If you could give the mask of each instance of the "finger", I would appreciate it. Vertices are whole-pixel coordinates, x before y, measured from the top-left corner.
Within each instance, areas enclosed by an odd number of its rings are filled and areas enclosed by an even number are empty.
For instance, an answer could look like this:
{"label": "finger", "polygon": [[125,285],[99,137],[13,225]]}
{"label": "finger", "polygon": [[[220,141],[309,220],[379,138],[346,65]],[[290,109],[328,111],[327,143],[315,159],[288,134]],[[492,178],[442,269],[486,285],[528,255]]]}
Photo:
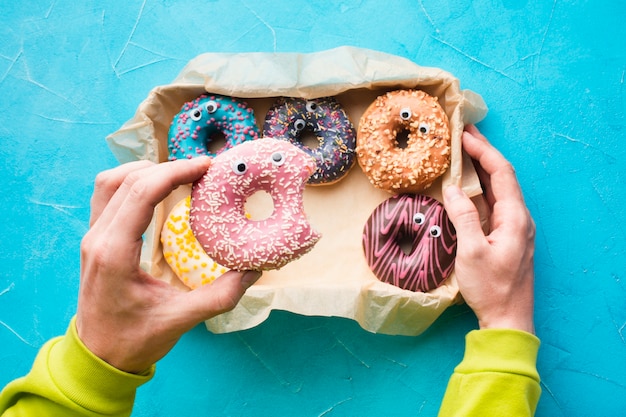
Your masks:
{"label": "finger", "polygon": [[463,142],[463,146],[467,153],[471,157],[478,163],[480,167],[477,171],[481,180],[487,192],[487,200],[492,206],[498,201],[511,199],[517,201],[523,201],[521,191],[515,173],[513,166],[503,157],[501,153],[488,142],[476,136],[469,131],[465,131],[462,136]]}
{"label": "finger", "polygon": [[[492,206],[493,202],[493,196],[491,192],[491,182],[489,174],[485,171],[477,160],[472,157],[472,162],[476,172],[479,178],[486,200],[490,207]],[[464,138],[466,142],[472,139],[476,139],[488,143],[486,136],[482,135],[475,125],[472,124],[464,126],[464,131],[462,137],[466,135],[471,135],[472,138]],[[472,146],[464,144],[463,146],[467,153],[467,147]],[[468,151],[468,156],[470,153]]]}
{"label": "finger", "polygon": [[476,126],[472,124],[464,126],[464,130],[468,132],[474,136],[475,137],[485,142],[488,142],[487,138],[483,135],[482,134]]}
{"label": "finger", "polygon": [[142,160],[123,164],[115,168],[104,171],[97,175],[94,184],[94,191],[91,199],[90,222],[90,228],[97,221],[106,206],[117,191],[127,176],[132,172],[137,170],[146,168],[153,165],[152,161]]}
{"label": "finger", "polygon": [[227,272],[215,280],[212,284],[203,286],[195,290],[184,294],[181,300],[181,304],[175,308],[184,324],[189,327],[213,317],[233,309],[238,303],[249,287],[261,277],[261,271],[232,271]]}
{"label": "finger", "polygon": [[510,233],[519,223],[523,223],[528,216],[522,192],[513,167],[476,129],[468,129],[463,136],[463,145],[466,150],[478,163],[477,172],[485,191],[485,197],[491,209],[490,224],[492,232],[499,230],[503,233]]}
{"label": "finger", "polygon": [[193,182],[206,172],[210,164],[210,157],[200,157],[189,160],[180,160],[172,162],[162,163],[146,169],[132,172],[128,175],[109,205],[105,208],[102,217],[112,218],[108,227],[117,232],[111,237],[123,248],[125,244],[133,243],[140,239],[151,221],[156,206],[175,189],[179,186]]}
{"label": "finger", "polygon": [[485,237],[482,228],[479,214],[477,208],[465,193],[456,185],[451,185],[444,190],[444,207],[457,232],[457,238],[460,243],[458,247],[476,247],[483,242]]}
{"label": "finger", "polygon": [[479,179],[485,200],[490,208],[492,209],[495,202],[495,200],[492,192],[491,179],[490,175],[486,173],[486,172],[480,165],[476,160],[472,160],[474,167]]}

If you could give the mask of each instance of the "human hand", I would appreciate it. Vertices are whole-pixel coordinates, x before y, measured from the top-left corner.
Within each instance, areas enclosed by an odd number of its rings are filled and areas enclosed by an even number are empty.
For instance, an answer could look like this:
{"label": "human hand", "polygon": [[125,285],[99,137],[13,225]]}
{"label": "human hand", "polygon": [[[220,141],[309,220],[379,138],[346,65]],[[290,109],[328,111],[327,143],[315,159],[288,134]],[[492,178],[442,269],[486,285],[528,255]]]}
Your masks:
{"label": "human hand", "polygon": [[154,165],[146,161],[132,162],[97,175],[91,206],[90,228],[81,243],[81,277],[76,324],[79,337],[91,352],[113,366],[123,371],[137,373],[144,371],[168,353],[183,334],[202,321],[234,308],[248,287],[259,278],[260,272],[245,272],[229,271],[210,284],[189,292],[182,291],[152,277],[139,267],[142,236],[151,221],[155,206],[180,185],[191,183],[200,177],[210,166],[210,158],[196,158]]}
{"label": "human hand", "polygon": [[472,124],[463,134],[463,147],[473,160],[485,192],[485,198],[490,210],[488,221],[489,229],[487,233],[483,232],[477,208],[458,186],[451,186],[444,190],[444,205],[457,232],[457,250],[455,269],[460,291],[466,302],[477,316],[480,328],[512,328],[534,333],[533,313],[534,301],[534,268],[533,264],[535,225],[525,204],[513,167],[487,140]]}

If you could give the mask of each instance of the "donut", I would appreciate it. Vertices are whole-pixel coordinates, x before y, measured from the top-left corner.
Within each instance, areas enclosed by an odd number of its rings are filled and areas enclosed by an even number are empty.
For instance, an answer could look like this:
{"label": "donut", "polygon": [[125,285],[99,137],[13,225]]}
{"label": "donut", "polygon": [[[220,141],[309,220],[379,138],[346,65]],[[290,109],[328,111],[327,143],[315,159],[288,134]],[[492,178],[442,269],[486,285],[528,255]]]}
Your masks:
{"label": "donut", "polygon": [[[355,163],[356,132],[351,122],[342,107],[334,98],[330,97],[308,100],[300,98],[292,98],[282,97],[277,100],[269,110],[266,116],[263,128],[263,136],[286,140],[298,147],[315,159],[316,169],[307,182],[311,185],[326,185],[335,183],[344,177]],[[316,147],[310,146],[303,142],[303,136],[307,131],[314,134],[320,144]]]}
{"label": "donut", "polygon": [[[261,270],[278,269],[310,251],[321,236],[312,228],[304,213],[302,195],[306,182],[315,169],[314,161],[305,153],[289,142],[270,138],[263,138],[258,140],[245,142],[215,157],[207,172],[193,184],[191,195],[190,224],[192,231],[208,255],[221,265],[233,270]],[[267,192],[272,198],[273,212],[265,219],[248,219],[244,214],[246,200],[257,192]]]}
{"label": "donut", "polygon": [[398,90],[381,95],[369,106],[361,117],[358,130],[356,151],[359,164],[371,183],[377,188],[396,194],[420,192],[432,185],[433,181],[444,173],[450,165],[450,132],[448,118],[437,99],[419,90]]}
{"label": "donut", "polygon": [[[253,110],[244,102],[230,97],[213,94],[203,94],[197,98],[184,104],[179,112],[173,119],[169,128],[168,141],[169,161],[184,158],[191,158],[201,155],[206,155],[214,157],[218,154],[240,143],[259,138],[259,132]],[[214,152],[209,151],[209,144],[220,132],[223,136],[226,144]]]}
{"label": "donut", "polygon": [[378,279],[406,290],[427,292],[441,285],[453,270],[456,253],[456,232],[442,204],[428,196],[417,194],[394,195],[382,203],[373,211],[364,228],[362,242],[366,260],[371,270]]}
{"label": "donut", "polygon": [[190,197],[189,195],[175,205],[167,216],[161,231],[161,239],[163,255],[165,260],[182,283],[191,289],[195,289],[205,284],[209,284],[229,270],[220,265],[208,256],[195,237],[189,225]]}

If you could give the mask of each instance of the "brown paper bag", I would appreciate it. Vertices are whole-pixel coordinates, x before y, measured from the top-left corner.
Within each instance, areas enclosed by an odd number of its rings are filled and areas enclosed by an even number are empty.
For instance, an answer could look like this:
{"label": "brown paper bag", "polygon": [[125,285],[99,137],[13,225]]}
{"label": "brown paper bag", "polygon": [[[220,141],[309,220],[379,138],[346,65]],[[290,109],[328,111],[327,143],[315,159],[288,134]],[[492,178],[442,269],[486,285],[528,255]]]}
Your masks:
{"label": "brown paper bag", "polygon": [[[450,119],[452,139],[452,161],[450,169],[424,193],[441,200],[442,188],[451,183],[459,184],[469,196],[478,196],[482,193],[475,169],[461,150],[461,135],[465,123],[477,123],[486,115],[487,109],[481,97],[473,92],[460,89],[458,80],[444,70],[419,66],[407,59],[374,51],[349,47],[308,54],[284,53],[206,53],[191,60],[171,84],[154,88],[139,106],[134,116],[106,140],[120,163],[141,159],[166,162],[169,125],[184,103],[206,92],[244,98],[254,110],[258,126],[262,126],[265,115],[276,96],[290,96],[308,98],[336,96],[356,127],[363,112],[378,95],[397,89],[418,88],[437,98]],[[324,236],[311,252],[277,271],[266,271],[258,282],[250,288],[234,310],[206,321],[207,329],[219,333],[246,329],[263,322],[274,308],[305,315],[336,316],[354,319],[367,331],[389,334],[415,335],[424,331],[450,305],[460,299],[454,273],[438,288],[427,293],[407,291],[379,281],[368,268],[363,253],[361,240],[362,230],[371,212],[391,194],[373,188],[357,164],[344,179],[331,186],[306,187],[303,204],[311,223]],[[190,193],[190,187],[180,187],[156,208],[153,220],[145,235],[141,259],[142,267],[154,276],[177,286],[184,287],[163,259],[160,234],[164,219],[175,204]]]}

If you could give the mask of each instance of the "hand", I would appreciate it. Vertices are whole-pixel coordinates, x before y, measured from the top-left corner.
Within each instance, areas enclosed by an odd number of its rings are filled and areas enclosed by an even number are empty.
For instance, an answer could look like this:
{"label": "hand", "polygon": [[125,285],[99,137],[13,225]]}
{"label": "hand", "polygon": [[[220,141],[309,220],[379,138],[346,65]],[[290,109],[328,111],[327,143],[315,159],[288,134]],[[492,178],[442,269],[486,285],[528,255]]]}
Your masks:
{"label": "hand", "polygon": [[485,192],[485,197],[490,210],[487,235],[483,232],[477,209],[470,199],[456,186],[450,186],[444,192],[444,205],[457,231],[457,252],[455,267],[460,292],[479,320],[479,328],[512,328],[534,333],[533,315],[534,299],[534,269],[533,265],[535,226],[524,201],[513,167],[487,140],[474,126],[467,126],[463,136],[463,148],[475,162],[476,168]]}
{"label": "hand", "polygon": [[120,370],[133,373],[143,372],[168,353],[183,334],[202,321],[234,308],[246,290],[261,274],[257,272],[227,272],[213,283],[189,292],[182,291],[152,277],[139,267],[139,263],[143,234],[151,221],[155,206],[180,185],[190,183],[199,178],[211,165],[208,157],[157,164],[144,161],[132,162],[97,175],[91,206],[90,229],[81,243],[81,277],[76,324],[79,337],[94,354]]}

